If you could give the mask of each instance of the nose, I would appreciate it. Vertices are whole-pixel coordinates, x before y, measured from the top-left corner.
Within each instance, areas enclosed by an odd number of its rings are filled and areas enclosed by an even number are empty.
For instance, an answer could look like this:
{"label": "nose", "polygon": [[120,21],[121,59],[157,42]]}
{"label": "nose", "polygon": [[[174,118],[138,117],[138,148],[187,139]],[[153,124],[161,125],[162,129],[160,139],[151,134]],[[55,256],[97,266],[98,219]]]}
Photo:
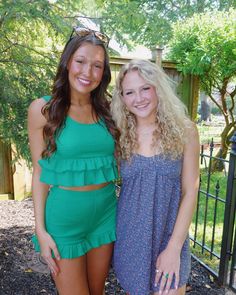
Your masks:
{"label": "nose", "polygon": [[83,72],[84,70],[84,74],[87,76],[90,76],[91,75],[92,65],[88,64],[85,64],[84,67]]}
{"label": "nose", "polygon": [[135,98],[136,102],[140,103],[143,102],[145,98],[143,97],[142,93],[138,92],[137,91]]}

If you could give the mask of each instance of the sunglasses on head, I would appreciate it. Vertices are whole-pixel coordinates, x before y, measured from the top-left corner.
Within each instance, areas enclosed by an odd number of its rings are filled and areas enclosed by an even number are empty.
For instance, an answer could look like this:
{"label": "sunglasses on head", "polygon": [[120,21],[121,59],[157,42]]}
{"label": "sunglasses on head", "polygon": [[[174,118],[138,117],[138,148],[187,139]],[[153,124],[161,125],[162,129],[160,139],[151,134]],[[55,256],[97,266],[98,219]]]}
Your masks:
{"label": "sunglasses on head", "polygon": [[84,37],[88,35],[93,35],[98,39],[103,42],[106,47],[108,47],[109,41],[110,41],[109,37],[105,34],[98,31],[93,30],[88,28],[78,27],[74,27],[70,37],[69,41],[76,35],[80,37]]}

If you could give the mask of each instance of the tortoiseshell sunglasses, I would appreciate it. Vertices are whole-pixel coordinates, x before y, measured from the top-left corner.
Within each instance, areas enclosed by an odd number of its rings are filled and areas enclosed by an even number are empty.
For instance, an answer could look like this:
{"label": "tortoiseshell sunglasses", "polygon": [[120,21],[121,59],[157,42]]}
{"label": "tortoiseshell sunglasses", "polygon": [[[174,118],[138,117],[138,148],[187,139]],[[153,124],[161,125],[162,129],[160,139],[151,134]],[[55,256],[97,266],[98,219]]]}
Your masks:
{"label": "tortoiseshell sunglasses", "polygon": [[91,34],[93,35],[101,41],[103,42],[106,47],[108,47],[109,41],[110,41],[109,37],[105,34],[98,31],[93,30],[88,28],[78,27],[74,27],[69,40],[68,43],[72,38],[73,40],[74,35],[79,35],[77,36],[83,37]]}

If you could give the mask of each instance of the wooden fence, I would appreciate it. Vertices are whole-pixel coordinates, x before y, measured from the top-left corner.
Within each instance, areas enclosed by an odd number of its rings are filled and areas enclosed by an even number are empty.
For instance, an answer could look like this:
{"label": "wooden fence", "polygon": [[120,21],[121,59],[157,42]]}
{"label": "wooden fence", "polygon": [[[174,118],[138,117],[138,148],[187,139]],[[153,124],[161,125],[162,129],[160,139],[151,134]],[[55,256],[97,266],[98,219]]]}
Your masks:
{"label": "wooden fence", "polygon": [[5,144],[0,140],[0,200],[3,196],[6,197],[6,195],[8,199],[12,199],[13,197],[13,174],[11,162],[11,149],[9,145]]}

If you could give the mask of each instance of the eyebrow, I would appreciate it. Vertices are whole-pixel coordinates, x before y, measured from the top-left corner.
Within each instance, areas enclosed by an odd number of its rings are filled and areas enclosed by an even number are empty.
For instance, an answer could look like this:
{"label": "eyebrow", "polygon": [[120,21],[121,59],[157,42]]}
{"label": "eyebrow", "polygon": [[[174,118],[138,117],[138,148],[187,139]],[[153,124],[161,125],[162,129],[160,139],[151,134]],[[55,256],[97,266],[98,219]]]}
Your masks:
{"label": "eyebrow", "polygon": [[[138,88],[141,88],[147,86],[153,86],[149,83],[146,83],[144,84],[140,87]],[[133,90],[133,88],[124,88],[124,91],[131,90]]]}
{"label": "eyebrow", "polygon": [[[87,59],[87,57],[83,55],[75,55],[74,54],[73,59],[82,58]],[[94,62],[96,62],[94,63],[98,62],[102,64],[104,64],[104,60],[95,60]]]}

